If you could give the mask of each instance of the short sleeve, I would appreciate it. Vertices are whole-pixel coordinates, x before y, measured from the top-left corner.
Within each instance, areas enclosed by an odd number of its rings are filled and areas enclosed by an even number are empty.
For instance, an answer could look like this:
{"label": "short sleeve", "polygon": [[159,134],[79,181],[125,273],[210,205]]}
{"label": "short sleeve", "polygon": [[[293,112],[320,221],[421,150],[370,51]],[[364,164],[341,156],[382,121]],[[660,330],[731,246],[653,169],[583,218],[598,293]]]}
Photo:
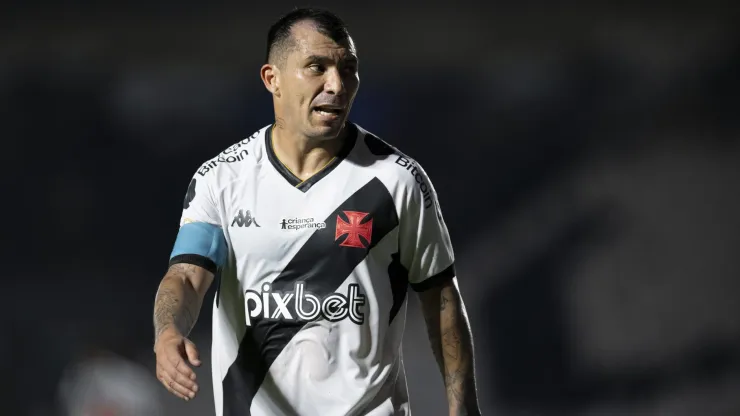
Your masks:
{"label": "short sleeve", "polygon": [[211,184],[208,177],[197,172],[190,181],[186,191],[183,203],[183,209],[180,221],[180,226],[188,223],[201,222],[215,225],[220,227],[221,223]]}
{"label": "short sleeve", "polygon": [[420,165],[415,163],[408,170],[414,177],[413,187],[406,194],[400,224],[400,242],[401,262],[408,271],[410,286],[419,293],[455,277],[454,254],[450,238],[434,188],[429,178]]}
{"label": "short sleeve", "polygon": [[189,183],[184,199],[179,231],[170,258],[170,265],[181,263],[193,264],[204,268],[215,274],[218,268],[224,265],[226,254],[226,243],[219,219],[218,211],[208,179],[203,177],[200,173],[196,173]]}

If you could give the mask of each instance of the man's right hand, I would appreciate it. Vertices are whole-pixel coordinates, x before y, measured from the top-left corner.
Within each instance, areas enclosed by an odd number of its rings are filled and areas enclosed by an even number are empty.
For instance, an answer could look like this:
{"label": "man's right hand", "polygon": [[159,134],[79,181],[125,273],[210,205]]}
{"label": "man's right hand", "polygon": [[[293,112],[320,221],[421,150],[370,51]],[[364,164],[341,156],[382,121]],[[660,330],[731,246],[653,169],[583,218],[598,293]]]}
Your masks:
{"label": "man's right hand", "polygon": [[194,398],[198,390],[195,372],[191,369],[190,365],[197,367],[201,365],[197,348],[194,343],[174,330],[167,329],[158,337],[154,347],[156,358],[156,374],[161,383],[173,394],[186,401]]}

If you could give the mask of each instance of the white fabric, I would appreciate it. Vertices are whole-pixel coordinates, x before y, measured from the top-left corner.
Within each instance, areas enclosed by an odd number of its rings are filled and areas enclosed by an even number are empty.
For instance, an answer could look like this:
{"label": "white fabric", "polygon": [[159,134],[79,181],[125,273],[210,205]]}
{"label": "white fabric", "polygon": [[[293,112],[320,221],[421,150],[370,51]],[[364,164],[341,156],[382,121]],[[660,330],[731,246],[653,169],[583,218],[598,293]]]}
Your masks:
{"label": "white fabric", "polygon": [[[202,221],[222,227],[229,249],[229,261],[222,271],[217,299],[213,306],[213,383],[217,416],[224,415],[223,381],[237,356],[240,342],[249,328],[247,322],[261,317],[247,316],[261,297],[263,285],[272,282],[317,231],[329,228],[323,222],[354,193],[375,180],[389,196],[399,224],[377,241],[372,234],[374,246],[352,271],[342,278],[335,292],[349,300],[352,286],[365,302],[356,309],[363,317],[361,325],[347,317],[334,323],[322,318],[309,323],[288,342],[272,364],[251,404],[251,415],[382,415],[409,414],[406,382],[401,357],[401,342],[405,323],[406,299],[389,325],[389,320],[394,300],[388,272],[393,253],[400,253],[400,262],[408,272],[408,281],[401,285],[419,284],[451,267],[454,262],[453,251],[432,184],[424,171],[414,160],[392,148],[357,125],[356,143],[347,156],[305,192],[292,185],[268,158],[269,125],[204,164],[194,175],[190,197],[179,224]],[[368,214],[356,226],[372,219],[378,227],[375,208],[371,203],[356,209]],[[343,238],[334,239],[336,229],[327,230],[333,244],[341,245]],[[340,223],[353,223],[349,216],[342,216]],[[341,246],[341,250],[363,250],[359,247]],[[367,245],[368,240],[360,238],[354,244]],[[280,308],[271,304],[271,315]],[[304,302],[303,311],[310,310],[310,305]],[[289,293],[270,295],[288,297]]]}

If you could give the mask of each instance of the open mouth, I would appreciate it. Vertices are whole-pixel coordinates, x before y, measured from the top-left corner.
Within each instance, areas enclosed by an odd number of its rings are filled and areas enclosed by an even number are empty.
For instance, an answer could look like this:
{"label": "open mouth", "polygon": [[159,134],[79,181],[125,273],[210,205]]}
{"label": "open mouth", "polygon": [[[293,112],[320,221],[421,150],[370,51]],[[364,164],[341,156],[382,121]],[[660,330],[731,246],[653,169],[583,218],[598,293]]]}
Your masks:
{"label": "open mouth", "polygon": [[326,116],[340,116],[343,112],[344,110],[342,108],[329,106],[318,106],[313,108],[313,111],[318,113],[319,115]]}

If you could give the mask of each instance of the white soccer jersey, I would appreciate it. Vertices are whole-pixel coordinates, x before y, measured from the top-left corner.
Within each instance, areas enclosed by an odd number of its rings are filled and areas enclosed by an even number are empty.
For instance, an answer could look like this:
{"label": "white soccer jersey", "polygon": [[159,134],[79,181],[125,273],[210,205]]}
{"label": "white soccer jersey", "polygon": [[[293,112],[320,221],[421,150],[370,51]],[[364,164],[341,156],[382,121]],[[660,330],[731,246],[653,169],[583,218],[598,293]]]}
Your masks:
{"label": "white soccer jersey", "polygon": [[347,122],[349,134],[343,149],[324,169],[306,181],[299,180],[277,158],[272,147],[272,126],[267,126],[202,165],[195,174],[187,191],[181,223],[206,222],[222,228],[228,247],[228,259],[218,276],[218,289],[213,308],[212,375],[217,416],[308,415],[410,415],[404,370],[401,355],[401,342],[405,323],[407,286],[420,292],[455,276],[453,251],[433,186],[419,164],[359,126]]}

